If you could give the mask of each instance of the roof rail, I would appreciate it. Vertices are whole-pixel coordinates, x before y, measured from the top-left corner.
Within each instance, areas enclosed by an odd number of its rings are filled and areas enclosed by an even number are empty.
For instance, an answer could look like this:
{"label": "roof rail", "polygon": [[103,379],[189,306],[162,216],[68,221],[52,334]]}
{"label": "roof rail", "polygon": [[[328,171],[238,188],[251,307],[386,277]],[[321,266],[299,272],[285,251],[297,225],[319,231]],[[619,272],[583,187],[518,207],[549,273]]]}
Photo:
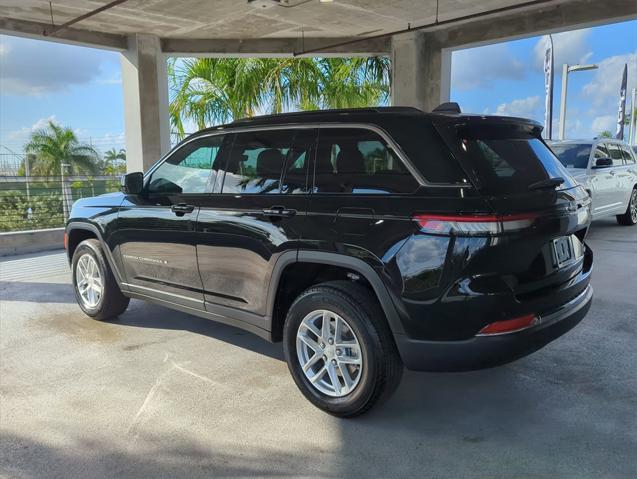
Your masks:
{"label": "roof rail", "polygon": [[448,113],[456,113],[460,114],[461,110],[459,104],[456,102],[446,102],[441,104],[432,110],[433,112]]}
{"label": "roof rail", "polygon": [[233,121],[232,124],[256,122],[273,118],[290,118],[320,116],[334,114],[352,114],[392,112],[421,112],[423,111],[415,107],[399,106],[384,107],[379,107],[352,108],[338,109],[311,110],[273,114],[242,118]]}

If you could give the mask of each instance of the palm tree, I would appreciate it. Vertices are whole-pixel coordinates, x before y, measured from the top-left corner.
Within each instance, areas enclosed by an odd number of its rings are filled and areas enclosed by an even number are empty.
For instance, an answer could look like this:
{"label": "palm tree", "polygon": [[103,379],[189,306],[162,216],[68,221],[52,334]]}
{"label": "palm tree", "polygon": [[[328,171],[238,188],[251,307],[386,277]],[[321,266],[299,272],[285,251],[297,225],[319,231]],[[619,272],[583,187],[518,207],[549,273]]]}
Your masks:
{"label": "palm tree", "polygon": [[80,143],[72,129],[60,126],[49,120],[47,127],[33,132],[29,141],[24,148],[32,175],[47,176],[59,175],[63,164],[69,164],[67,172],[71,174],[95,174],[98,169],[99,154],[91,147]]}
{"label": "palm tree", "polygon": [[112,148],[104,153],[102,167],[104,174],[109,175],[120,175],[125,173],[126,169],[126,150],[124,149],[117,150],[114,148]]}
{"label": "palm tree", "polygon": [[185,133],[184,122],[190,122],[198,129],[239,118],[253,116],[259,113],[279,113],[284,111],[371,106],[388,103],[390,76],[389,60],[385,57],[363,58],[206,58],[171,61],[169,65],[171,92],[170,114],[172,123],[179,137],[183,137]]}

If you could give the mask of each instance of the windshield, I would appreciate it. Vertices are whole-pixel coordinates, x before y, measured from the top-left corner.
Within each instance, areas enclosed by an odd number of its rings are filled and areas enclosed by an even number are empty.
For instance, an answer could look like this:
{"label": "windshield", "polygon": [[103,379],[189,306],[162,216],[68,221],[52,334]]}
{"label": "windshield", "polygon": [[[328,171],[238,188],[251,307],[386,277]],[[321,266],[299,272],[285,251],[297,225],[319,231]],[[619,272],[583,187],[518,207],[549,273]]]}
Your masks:
{"label": "windshield", "polygon": [[585,169],[587,168],[592,146],[591,144],[586,144],[582,143],[574,144],[552,144],[551,148],[558,159],[566,168],[572,168]]}
{"label": "windshield", "polygon": [[575,186],[575,182],[570,175],[534,130],[526,129],[522,126],[500,125],[464,125],[458,129],[465,164],[474,174],[482,191],[492,195],[505,194],[521,194],[530,191],[529,187],[545,180],[561,177],[565,181],[558,189],[566,189]]}

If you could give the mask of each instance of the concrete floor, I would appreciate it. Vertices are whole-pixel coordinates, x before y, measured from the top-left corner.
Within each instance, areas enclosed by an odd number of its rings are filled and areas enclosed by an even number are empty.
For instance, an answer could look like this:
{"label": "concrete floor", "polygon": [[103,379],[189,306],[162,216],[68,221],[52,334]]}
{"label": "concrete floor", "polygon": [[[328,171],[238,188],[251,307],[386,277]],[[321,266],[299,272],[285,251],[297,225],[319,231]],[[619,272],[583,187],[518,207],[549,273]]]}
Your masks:
{"label": "concrete floor", "polygon": [[0,391],[0,476],[18,478],[65,477],[259,477],[604,478],[636,478],[637,470],[637,228],[620,227],[612,220],[595,222],[588,240],[595,252],[594,285],[597,297],[587,318],[573,331],[534,355],[507,366],[479,372],[450,374],[406,373],[398,392],[389,402],[356,420],[338,420],[312,407],[297,390],[282,359],[282,348],[236,329],[135,301],[117,323],[100,323],[84,317],[75,303],[64,258],[60,253],[5,259],[0,264]]}

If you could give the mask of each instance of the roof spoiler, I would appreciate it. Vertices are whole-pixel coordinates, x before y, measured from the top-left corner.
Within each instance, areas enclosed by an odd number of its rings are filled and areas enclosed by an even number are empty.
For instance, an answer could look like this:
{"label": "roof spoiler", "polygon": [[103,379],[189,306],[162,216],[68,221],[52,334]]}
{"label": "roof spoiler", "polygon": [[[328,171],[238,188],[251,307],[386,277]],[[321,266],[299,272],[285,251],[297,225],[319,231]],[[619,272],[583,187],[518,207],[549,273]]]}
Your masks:
{"label": "roof spoiler", "polygon": [[445,102],[433,109],[433,112],[448,113],[456,113],[460,114],[461,110],[459,104],[455,102]]}

